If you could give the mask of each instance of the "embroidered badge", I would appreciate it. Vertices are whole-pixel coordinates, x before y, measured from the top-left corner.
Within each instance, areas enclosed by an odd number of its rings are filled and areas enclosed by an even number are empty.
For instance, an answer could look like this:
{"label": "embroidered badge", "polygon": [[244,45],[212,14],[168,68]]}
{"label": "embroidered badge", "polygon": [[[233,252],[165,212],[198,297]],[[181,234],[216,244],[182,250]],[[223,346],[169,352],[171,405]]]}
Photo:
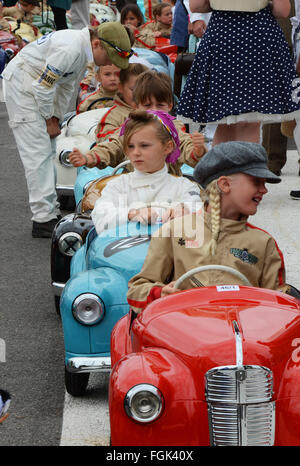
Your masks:
{"label": "embroidered badge", "polygon": [[232,254],[239,259],[246,263],[252,264],[256,264],[258,262],[258,258],[252,254],[248,252],[248,249],[244,248],[243,250],[238,248],[231,248],[230,251],[231,255]]}
{"label": "embroidered badge", "polygon": [[54,67],[50,65],[46,65],[46,66],[43,70],[38,80],[38,82],[45,86],[45,87],[52,88],[55,83],[61,77],[63,73]]}

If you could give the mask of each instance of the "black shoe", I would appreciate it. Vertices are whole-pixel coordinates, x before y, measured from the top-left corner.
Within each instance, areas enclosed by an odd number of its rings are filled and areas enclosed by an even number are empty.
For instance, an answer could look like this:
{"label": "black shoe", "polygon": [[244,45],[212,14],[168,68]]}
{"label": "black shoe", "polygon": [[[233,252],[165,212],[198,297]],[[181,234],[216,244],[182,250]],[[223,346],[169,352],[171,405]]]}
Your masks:
{"label": "black shoe", "polygon": [[300,200],[300,191],[292,191],[291,190],[290,195],[293,199]]}
{"label": "black shoe", "polygon": [[55,227],[60,218],[56,218],[51,220],[50,221],[41,223],[33,221],[32,232],[32,237],[35,238],[51,238],[52,236],[53,231]]}

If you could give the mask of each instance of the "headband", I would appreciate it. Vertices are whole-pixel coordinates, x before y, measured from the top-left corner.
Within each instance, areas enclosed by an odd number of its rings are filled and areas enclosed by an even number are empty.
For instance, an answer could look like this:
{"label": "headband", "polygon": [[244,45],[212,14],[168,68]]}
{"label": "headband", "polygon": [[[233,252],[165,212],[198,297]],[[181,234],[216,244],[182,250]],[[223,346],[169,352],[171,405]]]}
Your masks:
{"label": "headband", "polygon": [[[163,111],[155,110],[147,110],[147,113],[153,114],[157,120],[161,123],[171,136],[175,145],[174,150],[170,153],[166,159],[166,162],[174,164],[180,156],[180,142],[177,130],[172,120],[176,118]],[[124,134],[127,124],[130,120],[130,117],[125,120],[125,121],[121,127],[120,136]]]}

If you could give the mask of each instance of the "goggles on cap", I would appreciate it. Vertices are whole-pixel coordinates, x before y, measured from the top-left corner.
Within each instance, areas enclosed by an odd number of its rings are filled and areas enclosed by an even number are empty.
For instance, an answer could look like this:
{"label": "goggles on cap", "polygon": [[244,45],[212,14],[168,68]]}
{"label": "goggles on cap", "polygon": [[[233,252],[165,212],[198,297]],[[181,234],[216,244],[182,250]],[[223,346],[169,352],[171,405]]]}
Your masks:
{"label": "goggles on cap", "polygon": [[99,38],[99,39],[105,42],[115,49],[120,57],[125,58],[130,58],[134,53],[133,49],[132,51],[131,49],[129,52],[120,48],[109,41],[100,37]]}

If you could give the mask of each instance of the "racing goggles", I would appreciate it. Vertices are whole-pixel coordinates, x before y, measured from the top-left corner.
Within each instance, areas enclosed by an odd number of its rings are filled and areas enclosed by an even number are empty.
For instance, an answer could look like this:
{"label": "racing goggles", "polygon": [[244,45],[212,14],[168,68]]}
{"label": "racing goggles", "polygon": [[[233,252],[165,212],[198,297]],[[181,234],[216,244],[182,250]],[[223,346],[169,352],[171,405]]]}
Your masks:
{"label": "racing goggles", "polygon": [[109,41],[100,37],[99,38],[99,39],[105,42],[111,46],[111,47],[115,49],[119,56],[123,58],[130,58],[134,53],[134,51],[133,50],[127,51],[120,48]]}

